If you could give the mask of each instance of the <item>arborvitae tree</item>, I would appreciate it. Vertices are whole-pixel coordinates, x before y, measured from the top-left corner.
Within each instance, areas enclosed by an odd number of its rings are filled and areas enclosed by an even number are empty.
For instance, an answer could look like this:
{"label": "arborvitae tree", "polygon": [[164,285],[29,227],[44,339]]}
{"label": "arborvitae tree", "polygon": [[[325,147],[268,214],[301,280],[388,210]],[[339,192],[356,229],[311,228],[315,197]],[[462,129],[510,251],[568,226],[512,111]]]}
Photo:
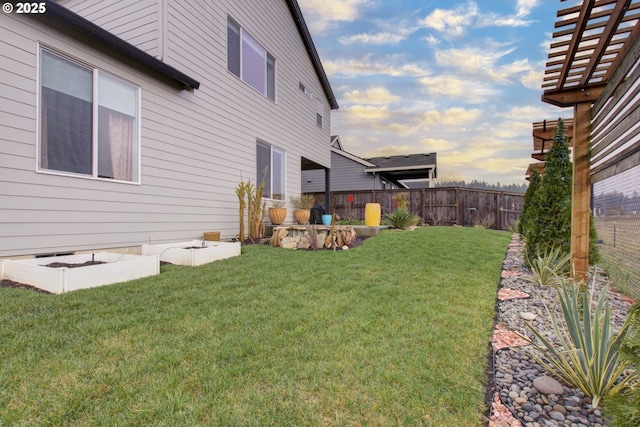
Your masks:
{"label": "arborvitae tree", "polygon": [[525,192],[523,204],[523,210],[520,216],[518,227],[518,232],[526,237],[528,232],[531,228],[534,221],[534,216],[537,212],[538,208],[538,203],[537,199],[539,196],[539,192],[542,178],[538,170],[534,169],[530,177],[530,182],[526,192]]}
{"label": "arborvitae tree", "polygon": [[559,120],[553,138],[553,143],[546,156],[546,163],[537,201],[537,208],[532,216],[532,221],[526,237],[528,253],[535,254],[538,250],[541,254],[553,247],[560,247],[563,253],[570,253],[571,231],[571,212],[572,164],[570,157],[568,141],[566,136],[564,122]]}

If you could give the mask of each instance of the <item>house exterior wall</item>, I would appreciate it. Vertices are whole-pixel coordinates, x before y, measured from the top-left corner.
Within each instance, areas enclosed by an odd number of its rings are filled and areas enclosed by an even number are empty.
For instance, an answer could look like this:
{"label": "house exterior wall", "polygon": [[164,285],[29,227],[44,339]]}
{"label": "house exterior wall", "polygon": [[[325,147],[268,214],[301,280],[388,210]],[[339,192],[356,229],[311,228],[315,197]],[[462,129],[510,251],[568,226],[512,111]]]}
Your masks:
{"label": "house exterior wall", "polygon": [[[365,166],[353,160],[334,152],[331,152],[331,162],[330,181],[331,191],[381,190],[385,188],[380,177],[369,174],[364,172]],[[325,191],[325,177],[324,170],[304,170],[302,173],[302,188],[303,192],[321,192]]]}
{"label": "house exterior wall", "polygon": [[94,1],[80,0],[58,0],[57,2],[115,35],[125,40],[151,55],[162,58],[163,28],[163,14],[166,7],[166,0],[138,0],[134,1],[124,0]]}
{"label": "house exterior wall", "polygon": [[[0,15],[0,222],[0,257],[139,246],[143,243],[157,243],[201,238],[204,231],[218,230],[224,239],[238,234],[238,202],[234,191],[241,179],[256,182],[256,141],[260,140],[286,151],[286,199],[301,192],[300,160],[302,155],[326,167],[330,167],[330,106],[285,2],[187,2],[164,0],[167,30],[164,61],[201,82],[200,88],[192,93],[183,90],[116,53],[83,41],[82,35],[72,33],[68,28],[15,14]],[[57,50],[136,85],[141,91],[141,184],[134,184],[37,172],[38,107],[37,96],[38,43]],[[276,102],[271,101],[229,72],[226,65],[226,36],[227,14],[242,26],[276,58]],[[115,29],[127,27],[131,14],[122,15],[116,3],[108,3],[98,15]],[[325,104],[324,127],[316,127],[316,104],[297,89],[300,80]],[[149,52],[147,42],[126,31],[119,35]],[[76,12],[92,17],[87,8]],[[288,220],[293,222],[293,209],[289,209]]]}
{"label": "house exterior wall", "polygon": [[640,164],[640,129],[638,125],[640,114],[640,58],[634,62],[630,73],[621,73],[620,76],[627,76],[621,84],[617,81],[608,84],[616,88],[609,98],[600,100],[594,105],[591,129],[590,167],[592,176],[592,182],[598,182],[625,171]]}

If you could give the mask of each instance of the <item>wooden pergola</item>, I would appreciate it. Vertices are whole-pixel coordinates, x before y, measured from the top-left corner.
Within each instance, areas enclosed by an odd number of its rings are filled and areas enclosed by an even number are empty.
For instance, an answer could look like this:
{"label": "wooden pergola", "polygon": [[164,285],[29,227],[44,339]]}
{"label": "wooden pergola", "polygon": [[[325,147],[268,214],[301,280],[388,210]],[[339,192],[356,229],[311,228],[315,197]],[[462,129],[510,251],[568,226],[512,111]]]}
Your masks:
{"label": "wooden pergola", "polygon": [[[534,122],[532,134],[533,140],[533,152],[531,156],[532,158],[543,162],[546,161],[546,154],[551,147],[558,122],[558,118],[554,120],[545,120],[541,122]],[[573,137],[573,119],[564,119],[565,131],[571,146]]]}
{"label": "wooden pergola", "polygon": [[532,175],[534,170],[537,170],[541,175],[545,172],[544,171],[545,162],[537,162],[529,164],[529,165],[526,172],[525,178],[526,180],[530,180],[531,176]]}
{"label": "wooden pergola", "polygon": [[572,234],[571,239],[571,257],[575,279],[586,279],[589,265],[590,179],[590,142],[591,108],[600,98],[607,99],[624,78],[621,73],[627,74],[631,67],[630,62],[634,63],[640,50],[637,42],[640,29],[640,0],[583,0],[581,5],[559,10],[545,72],[542,101],[561,107],[574,107],[573,146]]}

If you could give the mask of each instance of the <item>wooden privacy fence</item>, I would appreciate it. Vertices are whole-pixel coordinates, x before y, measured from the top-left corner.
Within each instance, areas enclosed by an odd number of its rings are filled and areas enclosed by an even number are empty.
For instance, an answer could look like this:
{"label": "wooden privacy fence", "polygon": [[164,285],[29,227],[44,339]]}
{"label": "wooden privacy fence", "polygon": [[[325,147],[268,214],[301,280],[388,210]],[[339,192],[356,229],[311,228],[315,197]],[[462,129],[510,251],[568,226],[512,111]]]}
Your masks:
{"label": "wooden privacy fence", "polygon": [[[523,206],[523,194],[506,192],[455,187],[447,188],[360,191],[349,191],[331,192],[331,207],[342,219],[351,220],[364,220],[366,203],[380,203],[383,217],[387,213],[392,213],[396,207],[394,199],[404,196],[408,202],[410,211],[420,216],[424,223],[431,225],[455,225],[468,226],[481,225],[486,228],[501,230],[518,220]],[[310,193],[315,196],[318,203],[326,206],[324,193]]]}

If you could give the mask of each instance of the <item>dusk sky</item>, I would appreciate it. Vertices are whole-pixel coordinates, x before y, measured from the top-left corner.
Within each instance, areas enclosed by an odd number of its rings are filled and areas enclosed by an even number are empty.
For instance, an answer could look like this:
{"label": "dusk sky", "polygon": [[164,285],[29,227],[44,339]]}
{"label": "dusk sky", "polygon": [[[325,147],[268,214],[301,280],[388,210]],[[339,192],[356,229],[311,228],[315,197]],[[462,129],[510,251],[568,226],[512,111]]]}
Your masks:
{"label": "dusk sky", "polygon": [[569,7],[577,1],[543,0],[298,0],[340,107],[332,112],[332,134],[339,134],[345,151],[364,157],[437,152],[439,180],[477,180],[504,184],[523,183],[532,150],[532,123],[546,119],[569,118],[573,116],[573,109],[561,109],[541,102],[541,83],[557,10]]}

